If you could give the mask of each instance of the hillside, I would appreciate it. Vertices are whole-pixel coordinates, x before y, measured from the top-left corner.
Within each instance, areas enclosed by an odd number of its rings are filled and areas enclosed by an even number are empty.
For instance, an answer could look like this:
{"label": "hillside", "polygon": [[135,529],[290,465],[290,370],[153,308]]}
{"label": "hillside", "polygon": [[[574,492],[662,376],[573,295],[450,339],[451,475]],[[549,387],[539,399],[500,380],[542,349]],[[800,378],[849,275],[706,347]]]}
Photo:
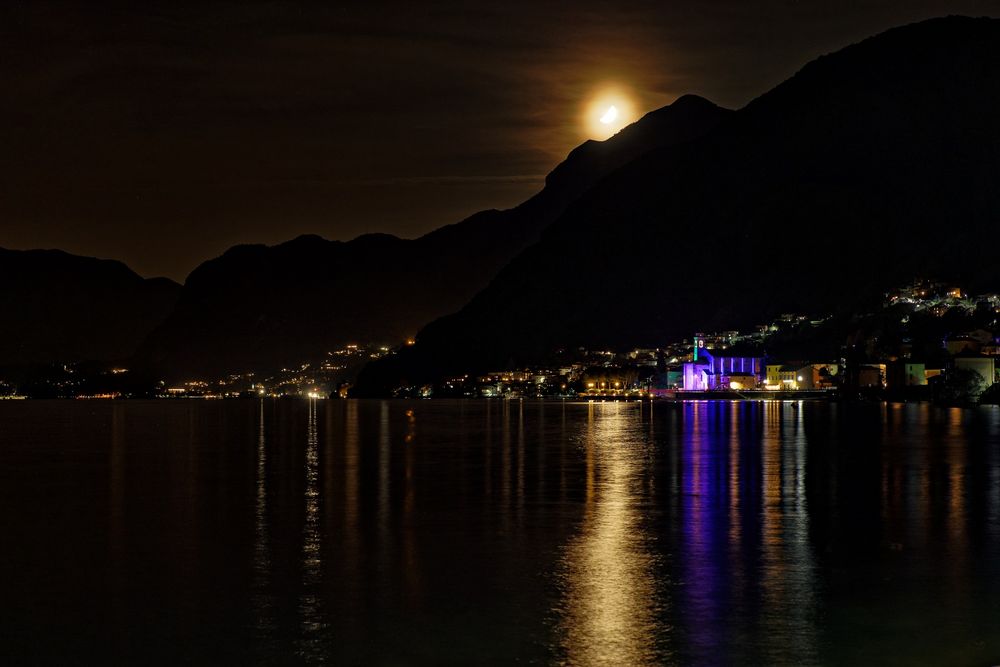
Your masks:
{"label": "hillside", "polygon": [[119,262],[78,256],[55,250],[20,251],[0,249],[0,356],[0,366],[88,361],[121,361],[132,354],[146,335],[165,318],[174,305],[181,287],[168,279],[144,279]]}
{"label": "hillside", "polygon": [[921,275],[943,276],[979,291],[1000,288],[995,230],[1000,219],[1000,191],[994,186],[1000,163],[1000,20],[950,17],[897,28],[810,63],[790,79],[733,114],[707,135],[669,150],[654,150],[608,176],[574,204],[461,311],[436,321],[420,332],[417,344],[389,361],[372,365],[362,378],[360,393],[382,394],[397,383],[427,382],[443,375],[531,363],[562,347],[653,346],[703,330],[752,326],[785,311],[830,314],[861,308],[887,288]]}
{"label": "hillside", "polygon": [[411,241],[385,235],[366,235],[347,243],[307,235],[276,246],[238,246],[198,267],[187,279],[176,311],[145,341],[136,362],[166,378],[211,377],[230,372],[268,369],[298,364],[350,342],[398,343],[414,335],[425,324],[442,315],[456,311],[487,284],[510,259],[537,239],[540,232],[598,180],[649,150],[679,145],[714,128],[728,112],[703,99],[688,95],[669,106],[653,112],[605,142],[589,141],[576,149],[549,176],[542,191],[513,210],[485,211]]}

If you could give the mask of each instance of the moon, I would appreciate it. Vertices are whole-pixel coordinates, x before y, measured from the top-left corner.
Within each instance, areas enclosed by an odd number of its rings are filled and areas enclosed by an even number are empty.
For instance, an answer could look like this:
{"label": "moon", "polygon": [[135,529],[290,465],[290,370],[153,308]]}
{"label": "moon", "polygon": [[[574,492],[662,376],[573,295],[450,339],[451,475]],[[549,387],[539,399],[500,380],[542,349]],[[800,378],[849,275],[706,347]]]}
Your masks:
{"label": "moon", "polygon": [[606,82],[594,86],[581,101],[579,110],[580,134],[584,137],[600,141],[607,139],[636,119],[639,105],[636,100],[636,96],[632,89],[620,83]]}

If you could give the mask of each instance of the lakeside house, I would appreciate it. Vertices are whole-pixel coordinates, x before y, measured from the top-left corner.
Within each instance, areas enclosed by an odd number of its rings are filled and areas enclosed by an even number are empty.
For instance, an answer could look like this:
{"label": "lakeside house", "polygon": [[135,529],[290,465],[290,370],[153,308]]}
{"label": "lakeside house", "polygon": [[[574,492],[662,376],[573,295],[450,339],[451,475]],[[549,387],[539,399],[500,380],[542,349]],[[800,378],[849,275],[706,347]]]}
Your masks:
{"label": "lakeside house", "polygon": [[766,374],[763,387],[770,390],[809,390],[828,389],[835,386],[835,379],[839,372],[839,366],[838,362],[800,363],[771,363],[766,365]]}

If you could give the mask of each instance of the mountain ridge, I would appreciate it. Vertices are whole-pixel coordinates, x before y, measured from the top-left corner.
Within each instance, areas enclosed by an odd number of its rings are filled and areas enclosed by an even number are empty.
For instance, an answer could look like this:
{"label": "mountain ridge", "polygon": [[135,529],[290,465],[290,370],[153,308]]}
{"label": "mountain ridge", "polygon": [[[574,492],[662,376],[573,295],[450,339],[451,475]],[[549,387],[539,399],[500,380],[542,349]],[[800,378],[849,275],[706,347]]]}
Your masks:
{"label": "mountain ridge", "polygon": [[564,347],[651,346],[701,330],[749,327],[785,310],[823,313],[861,307],[874,293],[922,274],[948,275],[973,289],[998,285],[987,237],[1000,212],[1000,197],[990,183],[1000,163],[1000,133],[992,119],[1000,105],[1000,75],[987,64],[1000,62],[1000,20],[951,17],[898,27],[817,59],[731,115],[705,135],[667,151],[653,149],[605,178],[574,203],[459,312],[435,321],[418,333],[416,344],[393,359],[370,366],[359,382],[359,393],[386,393],[392,383],[432,381],[440,376],[531,363]]}
{"label": "mountain ridge", "polygon": [[142,343],[135,364],[172,378],[195,377],[296,364],[343,344],[354,342],[400,343],[429,321],[460,308],[567,206],[602,177],[652,147],[677,145],[710,129],[729,112],[701,98],[690,96],[649,114],[610,139],[575,150],[555,168],[541,191],[513,209],[482,211],[411,240],[384,234],[366,234],[350,241],[331,241],[309,234],[272,246],[238,245],[205,262],[188,275],[176,311]]}
{"label": "mountain ridge", "polygon": [[143,278],[120,261],[81,256],[53,249],[13,250],[0,248],[0,309],[5,314],[0,323],[0,365],[5,366],[86,361],[120,361],[129,357],[148,333],[165,318],[180,292],[181,286],[166,278]]}

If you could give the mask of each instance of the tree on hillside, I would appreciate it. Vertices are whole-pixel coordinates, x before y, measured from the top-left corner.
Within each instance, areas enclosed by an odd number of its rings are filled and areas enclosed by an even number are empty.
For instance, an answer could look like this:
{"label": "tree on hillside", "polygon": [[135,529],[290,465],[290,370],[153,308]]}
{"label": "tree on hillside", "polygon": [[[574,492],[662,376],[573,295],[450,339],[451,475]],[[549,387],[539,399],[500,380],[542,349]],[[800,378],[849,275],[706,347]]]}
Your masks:
{"label": "tree on hillside", "polygon": [[950,405],[958,405],[976,402],[986,389],[986,381],[980,373],[974,370],[957,368],[949,371],[938,385],[937,399],[941,402]]}

